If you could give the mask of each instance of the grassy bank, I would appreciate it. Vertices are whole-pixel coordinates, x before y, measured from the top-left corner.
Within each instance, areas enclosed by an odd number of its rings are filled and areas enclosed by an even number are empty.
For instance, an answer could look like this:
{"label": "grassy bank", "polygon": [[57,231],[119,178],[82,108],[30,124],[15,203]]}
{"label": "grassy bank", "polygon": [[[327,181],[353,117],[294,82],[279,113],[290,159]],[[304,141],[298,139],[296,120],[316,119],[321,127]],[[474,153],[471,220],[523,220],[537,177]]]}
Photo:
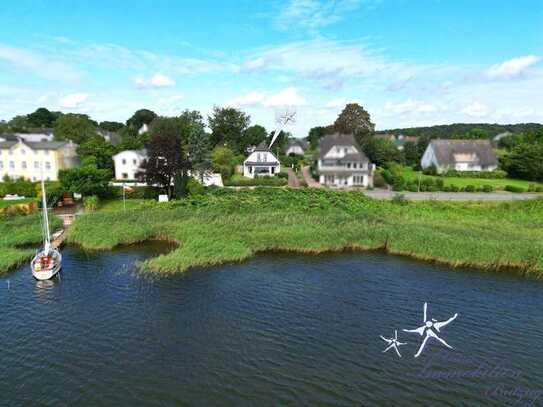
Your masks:
{"label": "grassy bank", "polygon": [[[0,216],[0,273],[5,272],[29,259],[36,251],[27,247],[30,245],[38,244],[42,241],[41,228],[41,214],[35,213],[35,214],[26,216],[22,215],[4,216]],[[52,231],[61,226],[61,221],[54,216],[50,216]]]}
{"label": "grassy bank", "polygon": [[[89,249],[109,249],[117,245],[137,242],[156,237],[174,240],[180,243],[179,247],[168,254],[149,260],[145,265],[151,271],[167,273],[186,270],[191,267],[217,264],[245,259],[260,251],[279,250],[313,253],[342,250],[348,248],[371,249],[383,248],[390,252],[445,263],[454,266],[474,266],[483,269],[516,269],[523,273],[541,273],[543,269],[543,200],[501,203],[453,202],[410,202],[406,204],[372,200],[356,192],[339,192],[311,189],[289,190],[266,188],[237,191],[217,190],[204,196],[159,205],[152,202],[142,202],[126,211],[105,210],[79,217],[69,232],[68,240]],[[109,209],[120,206],[112,204]]]}

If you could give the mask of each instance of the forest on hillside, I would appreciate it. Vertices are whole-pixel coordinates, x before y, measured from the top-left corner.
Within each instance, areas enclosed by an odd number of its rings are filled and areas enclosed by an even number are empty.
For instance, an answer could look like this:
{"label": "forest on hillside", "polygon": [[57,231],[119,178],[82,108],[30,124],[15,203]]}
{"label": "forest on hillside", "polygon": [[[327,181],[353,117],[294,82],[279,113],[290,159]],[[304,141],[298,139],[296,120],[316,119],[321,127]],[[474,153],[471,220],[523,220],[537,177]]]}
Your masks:
{"label": "forest on hillside", "polygon": [[402,128],[376,131],[376,134],[402,134],[406,136],[426,136],[430,138],[452,138],[469,133],[475,130],[481,131],[487,133],[488,137],[492,137],[503,132],[520,133],[524,133],[531,130],[539,130],[543,129],[543,124],[535,123],[507,124],[473,123],[456,123],[447,125],[438,125],[422,127]]}

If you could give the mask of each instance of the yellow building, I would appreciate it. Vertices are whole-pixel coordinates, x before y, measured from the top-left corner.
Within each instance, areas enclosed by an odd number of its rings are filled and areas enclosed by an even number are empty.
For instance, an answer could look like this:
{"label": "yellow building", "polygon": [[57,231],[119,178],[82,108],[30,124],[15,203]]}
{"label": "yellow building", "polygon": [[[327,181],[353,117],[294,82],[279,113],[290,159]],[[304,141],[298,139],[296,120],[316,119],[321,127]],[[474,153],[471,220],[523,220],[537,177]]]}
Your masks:
{"label": "yellow building", "polygon": [[44,179],[53,181],[58,180],[58,170],[71,168],[78,164],[76,152],[76,145],[71,142],[61,142],[47,141],[31,142],[20,139],[10,140],[0,141],[0,182],[7,174],[11,179],[22,178],[33,181],[37,181],[41,179],[43,166],[43,175]]}

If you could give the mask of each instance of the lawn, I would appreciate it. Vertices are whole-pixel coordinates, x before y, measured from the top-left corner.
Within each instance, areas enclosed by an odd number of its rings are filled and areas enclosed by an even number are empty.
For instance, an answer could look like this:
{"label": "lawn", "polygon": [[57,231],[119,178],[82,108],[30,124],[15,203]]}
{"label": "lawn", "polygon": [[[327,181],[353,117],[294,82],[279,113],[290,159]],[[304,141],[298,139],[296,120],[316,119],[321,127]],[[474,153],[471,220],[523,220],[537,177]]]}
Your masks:
{"label": "lawn", "polygon": [[530,273],[538,275],[543,272],[543,200],[501,203],[489,202],[440,202],[434,201],[401,203],[373,200],[357,192],[342,192],[317,189],[297,189],[258,188],[254,190],[235,191],[227,189],[217,189],[203,195],[163,204],[148,201],[133,206],[125,212],[119,203],[107,203],[104,210],[79,217],[68,233],[68,241],[89,249],[110,249],[120,244],[129,244],[153,238],[162,238],[178,242],[179,246],[170,253],[151,259],[143,267],[151,272],[170,273],[183,271],[189,268],[244,260],[261,251],[278,250],[306,253],[317,253],[350,249],[375,249],[456,266],[472,266],[487,270],[514,269],[523,274]]}
{"label": "lawn", "polygon": [[420,171],[417,171],[405,166],[403,174],[407,181],[418,181],[419,177],[426,178],[441,178],[444,182],[446,186],[451,186],[464,187],[468,185],[478,186],[489,185],[493,186],[496,190],[503,190],[506,185],[510,185],[520,187],[527,190],[530,185],[543,185],[536,182],[510,178],[498,179],[471,178],[457,177],[445,177],[429,176],[424,174]]}

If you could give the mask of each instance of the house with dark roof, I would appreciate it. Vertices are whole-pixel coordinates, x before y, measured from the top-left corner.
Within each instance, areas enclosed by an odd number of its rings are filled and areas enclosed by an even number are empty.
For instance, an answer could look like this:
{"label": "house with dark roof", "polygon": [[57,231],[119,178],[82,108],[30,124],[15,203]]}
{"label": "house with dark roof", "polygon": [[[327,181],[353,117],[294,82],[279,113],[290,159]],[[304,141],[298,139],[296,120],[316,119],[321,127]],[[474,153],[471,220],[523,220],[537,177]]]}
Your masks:
{"label": "house with dark roof", "polygon": [[375,165],[371,163],[358,144],[352,135],[336,134],[325,136],[320,140],[318,158],[318,164],[319,180],[322,185],[337,187],[351,187],[355,186],[366,187],[372,187]]}
{"label": "house with dark roof", "polygon": [[41,179],[43,173],[44,179],[53,181],[58,179],[58,174],[59,170],[75,167],[79,162],[76,152],[77,145],[67,141],[58,142],[50,141],[28,141],[21,138],[0,141],[0,180],[6,175],[13,179],[22,178],[34,181]]}
{"label": "house with dark roof", "polygon": [[280,162],[276,156],[267,146],[265,142],[262,142],[251,152],[243,164],[243,175],[250,178],[254,178],[256,176],[273,176],[280,172]]}
{"label": "house with dark roof", "polygon": [[295,138],[293,139],[289,139],[289,140],[285,148],[285,153],[287,156],[294,155],[304,155],[307,150],[309,146],[309,144],[306,140]]}
{"label": "house with dark roof", "polygon": [[421,167],[424,169],[432,166],[436,166],[438,173],[443,173],[449,170],[464,171],[492,171],[497,169],[498,161],[495,153],[489,140],[445,140],[437,139],[430,142],[423,155],[421,161]]}

